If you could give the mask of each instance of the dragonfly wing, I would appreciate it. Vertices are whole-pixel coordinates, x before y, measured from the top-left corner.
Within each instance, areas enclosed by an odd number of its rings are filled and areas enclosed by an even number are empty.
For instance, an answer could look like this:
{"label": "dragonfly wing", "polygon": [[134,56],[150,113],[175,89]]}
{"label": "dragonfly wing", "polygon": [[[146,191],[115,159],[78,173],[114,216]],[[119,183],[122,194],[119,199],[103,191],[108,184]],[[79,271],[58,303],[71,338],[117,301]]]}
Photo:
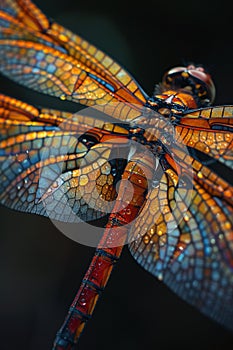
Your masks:
{"label": "dragonfly wing", "polygon": [[123,149],[127,142],[126,131],[121,127],[99,121],[88,116],[77,115],[73,116],[69,113],[46,109],[38,109],[30,105],[0,94],[0,202],[8,207],[22,211],[35,213],[66,222],[85,221],[95,220],[104,216],[110,212],[116,195],[115,184],[123,170],[124,162],[109,158],[114,146],[112,142],[107,143],[108,138],[112,139],[115,135],[121,139]]}
{"label": "dragonfly wing", "polygon": [[177,138],[177,142],[185,144],[197,159],[199,152],[206,156],[206,161],[213,164],[216,160],[233,170],[233,106],[220,106],[218,107],[214,107],[199,109],[195,111],[188,112],[182,116],[176,128]]}
{"label": "dragonfly wing", "polygon": [[147,97],[141,88],[128,72],[112,59],[94,46],[48,18],[33,4],[28,0],[3,0],[0,4],[0,44],[1,72],[11,79],[37,91],[64,99],[68,99],[85,105],[98,107],[106,113],[124,120],[131,120],[140,115],[140,108],[145,104]]}
{"label": "dragonfly wing", "polygon": [[[187,153],[176,143],[171,143],[169,151],[161,159],[163,171],[158,179],[157,184],[148,194],[146,203],[140,214],[140,218],[135,220],[132,232],[130,251],[139,264],[152,274],[165,282],[174,292],[207,315],[233,330],[233,186],[226,177],[226,170],[232,168],[232,136],[230,132],[232,124],[232,118],[228,116],[228,121],[222,117],[222,127],[211,128],[211,121],[216,125],[216,119],[205,118],[202,125],[201,119],[195,119],[191,112],[190,119],[186,115],[186,120],[182,118],[177,130],[176,138],[188,145],[188,152],[192,147],[194,152]],[[208,161],[199,162],[198,156],[203,155],[208,145]],[[213,164],[208,163],[211,157]],[[205,129],[203,126],[207,120]]]}

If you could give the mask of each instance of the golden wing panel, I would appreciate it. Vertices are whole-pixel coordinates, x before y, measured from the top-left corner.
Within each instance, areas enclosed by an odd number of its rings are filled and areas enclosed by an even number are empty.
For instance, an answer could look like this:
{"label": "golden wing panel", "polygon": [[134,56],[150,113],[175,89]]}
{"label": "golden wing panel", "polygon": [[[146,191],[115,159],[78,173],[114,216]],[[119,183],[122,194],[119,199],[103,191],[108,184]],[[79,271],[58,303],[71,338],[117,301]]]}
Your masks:
{"label": "golden wing panel", "polygon": [[[147,202],[141,213],[142,220],[136,220],[131,232],[133,241],[130,246],[130,251],[137,261],[147,270],[164,282],[181,297],[209,316],[232,329],[233,306],[233,277],[232,273],[233,263],[233,187],[207,168],[191,157],[179,150],[176,155],[176,160],[179,165],[179,173],[173,168],[174,162],[170,163],[169,156],[165,158],[166,169],[157,186],[148,195]],[[192,182],[188,179],[185,183],[188,174]]]}
{"label": "golden wing panel", "polygon": [[101,106],[101,110],[113,116],[126,120],[132,120],[140,114],[140,109],[145,103],[147,99],[146,95],[134,79],[118,64],[109,57],[89,43],[58,24],[47,19],[42,12],[27,0],[19,1],[2,1],[0,5],[0,44],[1,72],[23,85],[44,93],[90,106]]}
{"label": "golden wing panel", "polygon": [[[75,115],[74,119],[70,113],[39,109],[17,100],[0,94],[0,181],[0,202],[8,207],[19,210],[49,216],[54,219],[73,222],[82,220],[89,221],[103,217],[111,211],[112,203],[116,196],[115,184],[122,171],[122,163],[110,158],[110,154],[120,142],[122,148],[127,147],[127,130],[112,124],[94,119],[89,116]],[[114,144],[114,135],[118,141]]]}
{"label": "golden wing panel", "polygon": [[223,106],[225,105],[221,106],[218,106],[202,108],[193,111],[189,111],[184,114],[185,117],[197,119],[196,118],[210,119],[215,118],[232,118],[233,114],[233,106],[229,105]]}
{"label": "golden wing panel", "polygon": [[180,119],[178,124],[176,127],[176,139],[178,143],[183,143],[191,149],[198,150],[209,157],[219,161],[225,165],[231,168],[233,167],[233,106],[223,106],[221,107],[216,107],[200,109],[196,111],[187,113]]}

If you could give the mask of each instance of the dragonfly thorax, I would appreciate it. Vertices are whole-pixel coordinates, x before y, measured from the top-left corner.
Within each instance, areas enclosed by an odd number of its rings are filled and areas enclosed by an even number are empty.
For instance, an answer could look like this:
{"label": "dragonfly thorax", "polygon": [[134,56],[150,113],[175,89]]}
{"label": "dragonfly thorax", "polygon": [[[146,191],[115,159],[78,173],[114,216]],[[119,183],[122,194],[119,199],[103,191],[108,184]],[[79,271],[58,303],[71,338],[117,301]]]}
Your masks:
{"label": "dragonfly thorax", "polygon": [[165,91],[161,94],[156,94],[151,102],[150,100],[149,103],[150,105],[161,114],[166,116],[171,114],[182,113],[184,110],[197,108],[198,106],[195,99],[192,95],[191,93],[183,91],[182,91],[169,90]]}

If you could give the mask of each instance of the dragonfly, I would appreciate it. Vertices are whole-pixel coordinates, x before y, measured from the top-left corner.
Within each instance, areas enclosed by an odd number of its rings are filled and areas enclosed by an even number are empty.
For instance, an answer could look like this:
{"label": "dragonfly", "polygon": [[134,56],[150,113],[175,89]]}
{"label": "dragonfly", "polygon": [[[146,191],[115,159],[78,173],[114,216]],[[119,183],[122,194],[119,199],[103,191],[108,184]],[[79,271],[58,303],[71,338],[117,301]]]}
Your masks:
{"label": "dragonfly", "polygon": [[104,231],[98,242],[94,256],[65,319],[54,341],[53,350],[75,349],[84,328],[90,318],[126,243],[132,255],[141,266],[201,312],[233,331],[233,201],[233,186],[227,174],[233,170],[233,106],[211,106],[215,96],[215,88],[211,77],[202,66],[192,64],[169,69],[155,89],[153,96],[149,97],[135,79],[120,65],[99,49],[46,16],[31,0],[0,0],[0,72],[12,80],[38,92],[74,102],[89,107],[76,114],[63,111],[37,107],[3,94],[0,95],[0,204],[12,209],[45,216],[63,222],[91,222],[95,220],[104,220]]}

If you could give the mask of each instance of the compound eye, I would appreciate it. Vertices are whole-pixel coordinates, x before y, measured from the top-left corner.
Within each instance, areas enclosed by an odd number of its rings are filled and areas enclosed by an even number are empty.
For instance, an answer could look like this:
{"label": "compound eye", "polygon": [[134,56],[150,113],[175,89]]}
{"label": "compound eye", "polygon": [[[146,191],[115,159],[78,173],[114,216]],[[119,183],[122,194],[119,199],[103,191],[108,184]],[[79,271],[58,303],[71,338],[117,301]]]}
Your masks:
{"label": "compound eye", "polygon": [[184,90],[191,91],[199,100],[199,102],[202,106],[211,104],[214,100],[215,96],[215,87],[210,75],[205,71],[203,67],[192,65],[185,67],[180,66],[170,69],[163,77],[162,81],[162,85],[164,89]]}
{"label": "compound eye", "polygon": [[185,67],[179,66],[181,67],[175,67],[169,70],[166,74],[167,76],[171,76],[175,74],[179,74],[182,73],[182,72],[187,70],[187,67]]}
{"label": "compound eye", "polygon": [[209,101],[209,103],[212,103],[214,101],[215,95],[215,87],[210,75],[209,74],[205,72],[204,68],[200,67],[190,66],[186,68],[188,68],[189,75],[195,79],[197,83],[196,82],[197,91],[199,86],[200,86],[200,93],[206,90],[205,97],[203,93],[202,95],[198,97],[202,97]]}
{"label": "compound eye", "polygon": [[165,88],[176,88],[177,86],[177,84],[182,76],[182,75],[186,70],[187,72],[187,67],[182,67],[182,66],[180,67],[175,67],[171,69],[165,73],[162,80],[162,84],[164,87]]}

